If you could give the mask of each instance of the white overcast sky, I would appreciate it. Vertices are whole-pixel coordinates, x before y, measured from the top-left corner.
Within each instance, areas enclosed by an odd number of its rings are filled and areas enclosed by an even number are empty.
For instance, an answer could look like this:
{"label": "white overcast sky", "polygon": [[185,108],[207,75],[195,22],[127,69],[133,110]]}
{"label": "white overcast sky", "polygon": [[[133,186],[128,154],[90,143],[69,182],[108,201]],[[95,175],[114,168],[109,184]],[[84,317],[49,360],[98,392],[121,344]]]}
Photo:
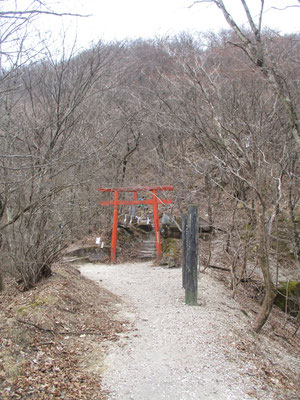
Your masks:
{"label": "white overcast sky", "polygon": [[[97,42],[101,39],[105,41],[144,38],[152,38],[156,36],[174,35],[184,31],[191,33],[210,31],[217,31],[228,27],[221,12],[216,6],[209,4],[196,4],[191,8],[187,7],[192,4],[194,0],[54,0],[45,0],[46,4],[53,10],[63,12],[70,12],[84,14],[91,14],[89,18],[71,17],[58,18],[46,16],[41,18],[37,28],[42,31],[44,36],[50,36],[52,31],[56,34],[62,29],[67,32],[68,41],[73,41],[76,36],[77,46],[82,48],[87,47],[93,42]],[[293,5],[300,4],[299,0],[265,0],[265,6],[264,25],[284,33],[300,32],[300,8],[289,8],[283,11],[271,9],[272,5],[282,9],[287,5]],[[225,4],[236,19],[240,22],[247,22],[239,0],[224,0]],[[260,0],[247,0],[255,15],[257,15]],[[19,8],[31,0],[18,0]]]}

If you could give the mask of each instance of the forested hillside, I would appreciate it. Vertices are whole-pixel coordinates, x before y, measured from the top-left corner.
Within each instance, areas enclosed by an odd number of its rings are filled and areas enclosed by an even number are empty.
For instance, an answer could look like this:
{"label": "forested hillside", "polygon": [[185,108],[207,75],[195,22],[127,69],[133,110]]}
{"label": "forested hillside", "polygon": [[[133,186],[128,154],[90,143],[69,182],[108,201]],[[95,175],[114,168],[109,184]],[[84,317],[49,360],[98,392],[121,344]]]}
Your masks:
{"label": "forested hillside", "polygon": [[[43,0],[4,2],[0,6],[0,395],[4,399],[32,398],[107,399],[108,393],[101,381],[107,366],[103,359],[109,345],[117,340],[119,356],[124,356],[125,341],[136,349],[138,341],[144,350],[135,361],[130,352],[127,364],[116,363],[116,387],[121,383],[119,372],[124,373],[124,383],[137,388],[146,377],[158,376],[158,389],[169,386],[169,374],[173,377],[173,383],[188,399],[195,381],[195,391],[206,397],[203,377],[207,376],[207,397],[237,392],[237,397],[298,399],[300,303],[300,165],[300,35],[275,32],[264,26],[265,1],[257,1],[260,13],[251,15],[250,0],[239,1],[247,24],[238,25],[222,0],[200,0],[188,2],[191,10],[204,2],[224,15],[228,29],[217,33],[181,34],[165,37],[114,42],[97,41],[88,48],[77,50],[75,40],[71,45],[66,33],[58,39],[35,34],[33,27],[40,15],[58,18],[71,14],[56,12]],[[155,242],[142,240],[140,227],[129,228],[122,219],[116,259],[130,261],[127,266],[103,265],[100,273],[93,264],[88,265],[97,284],[85,279],[64,255],[78,252],[78,243],[93,244],[101,236],[106,243],[103,253],[109,251],[113,207],[100,206],[99,201],[111,200],[111,193],[98,192],[98,188],[174,185],[173,192],[159,191],[159,196],[173,199],[173,203],[159,206],[161,220],[175,222],[176,239],[162,244],[176,259],[171,267],[181,265],[180,217],[192,203],[198,206],[201,225],[198,244],[201,307],[189,307],[181,302],[181,271],[136,262],[134,251],[154,254]],[[119,210],[122,216],[133,212],[127,205]],[[285,7],[300,12],[300,5],[294,3]],[[121,199],[130,199],[133,193],[120,192]],[[144,215],[146,207],[136,212]]]}
{"label": "forested hillside", "polygon": [[280,35],[267,29],[256,31],[251,25],[248,32],[232,25],[233,30],[193,37],[183,34],[175,37],[114,43],[99,43],[92,48],[56,59],[47,49],[33,62],[29,58],[21,65],[3,64],[1,72],[0,141],[0,198],[1,268],[17,277],[26,289],[32,288],[41,277],[51,275],[51,265],[60,255],[61,250],[71,241],[110,225],[111,210],[99,208],[97,187],[174,184],[174,205],[166,212],[178,216],[190,202],[200,205],[200,215],[228,234],[224,243],[232,273],[233,288],[242,279],[249,264],[262,271],[266,293],[263,307],[254,327],[258,332],[269,314],[275,293],[276,277],[271,279],[270,269],[290,269],[296,278],[299,274],[300,236],[299,179],[299,91],[300,35]]}

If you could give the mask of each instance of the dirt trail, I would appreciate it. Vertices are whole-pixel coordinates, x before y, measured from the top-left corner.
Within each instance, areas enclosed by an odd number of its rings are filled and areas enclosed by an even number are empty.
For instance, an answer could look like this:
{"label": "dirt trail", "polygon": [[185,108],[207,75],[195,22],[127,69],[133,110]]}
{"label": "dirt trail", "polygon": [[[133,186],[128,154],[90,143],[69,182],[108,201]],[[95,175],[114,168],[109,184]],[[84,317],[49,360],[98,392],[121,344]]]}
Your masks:
{"label": "dirt trail", "polygon": [[258,377],[257,369],[250,359],[246,361],[235,346],[235,342],[245,335],[249,335],[249,319],[245,316],[236,302],[230,298],[228,291],[207,274],[200,275],[199,286],[199,307],[186,306],[183,301],[184,292],[181,287],[181,270],[153,267],[150,262],[118,265],[82,265],[80,269],[83,275],[98,282],[107,289],[118,295],[124,300],[120,306],[120,318],[125,318],[133,322],[133,329],[122,336],[119,342],[110,344],[105,362],[104,384],[111,393],[109,399],[130,400],[193,400],[246,400],[256,398],[273,399],[272,394],[262,388],[263,384]]}

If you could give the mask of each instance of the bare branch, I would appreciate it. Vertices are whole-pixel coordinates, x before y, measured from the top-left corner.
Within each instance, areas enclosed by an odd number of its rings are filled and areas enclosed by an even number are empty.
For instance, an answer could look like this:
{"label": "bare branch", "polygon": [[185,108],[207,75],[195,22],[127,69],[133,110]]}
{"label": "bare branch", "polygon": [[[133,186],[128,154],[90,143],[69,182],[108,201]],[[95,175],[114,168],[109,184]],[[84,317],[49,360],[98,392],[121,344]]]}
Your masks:
{"label": "bare branch", "polygon": [[283,11],[289,8],[300,8],[300,5],[288,5],[290,6],[286,6],[282,8],[275,7],[273,6],[269,8],[272,9]]}
{"label": "bare branch", "polygon": [[[241,2],[243,6],[246,13],[249,24],[252,30],[255,35],[257,34],[258,29],[255,24],[254,22],[248,6],[245,0],[241,0]],[[262,2],[261,11],[260,16],[261,14],[263,9],[264,1],[265,0],[261,0]]]}
{"label": "bare branch", "polygon": [[[23,19],[27,19],[29,14],[30,15],[36,15],[40,14],[56,16],[70,16],[83,17],[87,17],[91,16],[91,14],[83,15],[84,14],[64,13],[58,13],[53,11],[33,10],[27,10],[25,11],[0,11],[0,18],[8,18],[13,19],[11,18]],[[25,16],[23,18],[23,15],[27,15]]]}

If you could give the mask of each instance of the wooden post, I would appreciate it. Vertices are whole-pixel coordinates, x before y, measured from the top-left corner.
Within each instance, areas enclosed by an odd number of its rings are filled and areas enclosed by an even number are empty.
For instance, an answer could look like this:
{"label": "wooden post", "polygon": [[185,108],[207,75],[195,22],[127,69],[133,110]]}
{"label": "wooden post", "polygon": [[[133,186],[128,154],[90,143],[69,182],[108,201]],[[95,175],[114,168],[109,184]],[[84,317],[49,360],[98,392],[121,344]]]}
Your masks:
{"label": "wooden post", "polygon": [[198,207],[195,205],[190,205],[188,210],[187,227],[187,242],[186,263],[185,286],[185,303],[191,305],[197,305],[198,285],[197,267],[198,263],[198,242],[199,232]]}
{"label": "wooden post", "polygon": [[162,256],[161,243],[160,230],[159,223],[158,204],[157,195],[157,191],[155,190],[152,191],[153,203],[153,213],[154,219],[155,235],[156,249],[157,257],[157,261],[160,261]]}
{"label": "wooden post", "polygon": [[186,264],[187,244],[187,214],[185,213],[183,214],[182,215],[182,247],[183,251],[182,256],[182,287],[185,288],[186,278]]}
{"label": "wooden post", "polygon": [[114,264],[115,263],[116,257],[116,251],[117,239],[117,235],[118,215],[118,198],[119,194],[118,191],[115,191],[114,196],[114,205],[113,222],[112,235],[111,254],[111,260]]}

